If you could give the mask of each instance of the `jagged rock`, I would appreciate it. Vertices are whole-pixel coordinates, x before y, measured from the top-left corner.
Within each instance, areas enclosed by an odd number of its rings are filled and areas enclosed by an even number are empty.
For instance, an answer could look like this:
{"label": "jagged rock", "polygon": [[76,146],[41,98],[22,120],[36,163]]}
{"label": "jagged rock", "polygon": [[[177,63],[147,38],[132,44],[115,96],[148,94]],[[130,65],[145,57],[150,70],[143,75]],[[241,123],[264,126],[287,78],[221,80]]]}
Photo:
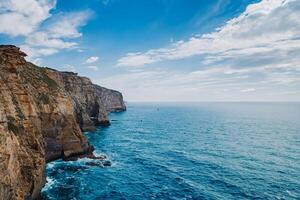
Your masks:
{"label": "jagged rock", "polygon": [[107,160],[106,160],[102,162],[103,166],[111,166],[112,165],[111,161]]}
{"label": "jagged rock", "polygon": [[26,64],[26,60],[23,58],[27,56],[24,52],[20,51],[20,48],[17,47],[12,45],[0,45],[0,64],[5,64],[7,68],[11,70],[11,71],[15,71],[15,69],[18,65],[22,65]]}
{"label": "jagged rock", "polygon": [[92,155],[93,148],[82,133],[82,130],[94,130],[96,125],[104,121],[109,121],[106,112],[126,110],[121,93],[94,85],[88,78],[80,77],[73,73],[61,72],[48,68],[41,68],[25,61],[26,54],[16,47],[11,45],[0,45],[0,200],[12,199],[21,200],[28,198],[35,199],[39,198],[40,191],[45,183],[45,176],[44,172],[46,162],[61,158],[70,158],[85,155]]}
{"label": "jagged rock", "polygon": [[104,160],[100,162],[87,162],[86,165],[88,166],[90,166],[95,167],[93,166],[102,167],[110,167],[112,165],[111,161],[107,160]]}
{"label": "jagged rock", "polygon": [[105,166],[100,162],[101,163],[97,162],[87,162],[86,164],[87,166],[96,167],[94,166],[99,167],[103,168]]}

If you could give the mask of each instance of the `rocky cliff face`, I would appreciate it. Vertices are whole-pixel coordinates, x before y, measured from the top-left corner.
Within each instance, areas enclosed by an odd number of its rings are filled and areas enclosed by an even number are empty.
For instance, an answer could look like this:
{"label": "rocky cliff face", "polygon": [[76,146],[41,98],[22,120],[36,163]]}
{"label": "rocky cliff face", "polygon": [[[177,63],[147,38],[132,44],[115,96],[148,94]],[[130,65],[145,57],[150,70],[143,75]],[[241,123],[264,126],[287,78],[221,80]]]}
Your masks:
{"label": "rocky cliff face", "polygon": [[25,61],[26,54],[22,52],[16,46],[0,45],[0,199],[35,199],[39,197],[39,193],[45,182],[45,178],[44,171],[46,162],[60,158],[67,158],[72,156],[92,153],[93,149],[81,131],[95,129],[95,125],[100,124],[105,125],[109,124],[107,113],[113,111],[121,111],[126,109],[123,100],[121,93],[92,84],[88,78],[80,77],[73,73],[65,72],[61,72],[51,69],[38,67]]}

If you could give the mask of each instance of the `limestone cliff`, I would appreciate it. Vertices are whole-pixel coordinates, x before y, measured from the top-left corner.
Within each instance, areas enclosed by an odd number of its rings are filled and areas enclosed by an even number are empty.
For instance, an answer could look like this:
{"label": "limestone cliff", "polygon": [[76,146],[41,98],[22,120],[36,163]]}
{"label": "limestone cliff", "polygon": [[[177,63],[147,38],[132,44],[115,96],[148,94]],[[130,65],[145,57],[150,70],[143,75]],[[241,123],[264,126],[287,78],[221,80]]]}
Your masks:
{"label": "limestone cliff", "polygon": [[93,130],[97,124],[105,125],[109,124],[107,113],[113,111],[121,111],[126,109],[123,100],[121,93],[92,84],[88,78],[76,76],[78,74],[67,72],[60,72],[52,69],[39,67],[25,61],[26,54],[21,51],[17,47],[10,45],[0,45],[0,200],[13,199],[35,199],[39,197],[39,193],[45,182],[45,178],[44,171],[46,162],[60,158],[65,158],[76,155],[92,153],[93,148],[82,133],[83,130]]}

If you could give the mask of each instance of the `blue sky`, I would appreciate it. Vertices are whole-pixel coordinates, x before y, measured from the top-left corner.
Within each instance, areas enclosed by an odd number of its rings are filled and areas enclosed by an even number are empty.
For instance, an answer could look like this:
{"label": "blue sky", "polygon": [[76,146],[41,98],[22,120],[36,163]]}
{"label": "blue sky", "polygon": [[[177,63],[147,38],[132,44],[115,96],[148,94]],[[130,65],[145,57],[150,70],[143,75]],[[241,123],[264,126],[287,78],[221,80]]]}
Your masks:
{"label": "blue sky", "polygon": [[80,75],[90,77],[94,83],[121,91],[127,101],[300,101],[300,24],[300,0],[155,0],[21,0],[0,1],[0,44],[15,44],[28,54],[27,60],[37,64],[65,71],[75,71]]}

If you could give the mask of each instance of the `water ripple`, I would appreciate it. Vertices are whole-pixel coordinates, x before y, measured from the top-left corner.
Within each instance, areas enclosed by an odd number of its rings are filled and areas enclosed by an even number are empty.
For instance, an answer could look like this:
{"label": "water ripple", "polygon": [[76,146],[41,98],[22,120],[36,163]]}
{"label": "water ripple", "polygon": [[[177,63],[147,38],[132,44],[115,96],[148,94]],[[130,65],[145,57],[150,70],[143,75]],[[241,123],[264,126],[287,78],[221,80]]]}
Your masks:
{"label": "water ripple", "polygon": [[107,168],[87,166],[86,164],[89,160],[84,159],[74,162],[67,162],[58,161],[48,164],[47,169],[48,182],[43,190],[43,196],[48,200],[79,199],[89,200],[100,199],[127,199],[131,200],[148,199],[225,199],[300,199],[300,133],[300,104],[229,103],[225,104],[218,103],[214,104],[190,104],[129,104],[128,111],[111,115],[112,125],[108,128],[99,128],[95,133],[87,133],[88,138],[95,147],[98,154],[106,154],[112,162],[112,166]]}

